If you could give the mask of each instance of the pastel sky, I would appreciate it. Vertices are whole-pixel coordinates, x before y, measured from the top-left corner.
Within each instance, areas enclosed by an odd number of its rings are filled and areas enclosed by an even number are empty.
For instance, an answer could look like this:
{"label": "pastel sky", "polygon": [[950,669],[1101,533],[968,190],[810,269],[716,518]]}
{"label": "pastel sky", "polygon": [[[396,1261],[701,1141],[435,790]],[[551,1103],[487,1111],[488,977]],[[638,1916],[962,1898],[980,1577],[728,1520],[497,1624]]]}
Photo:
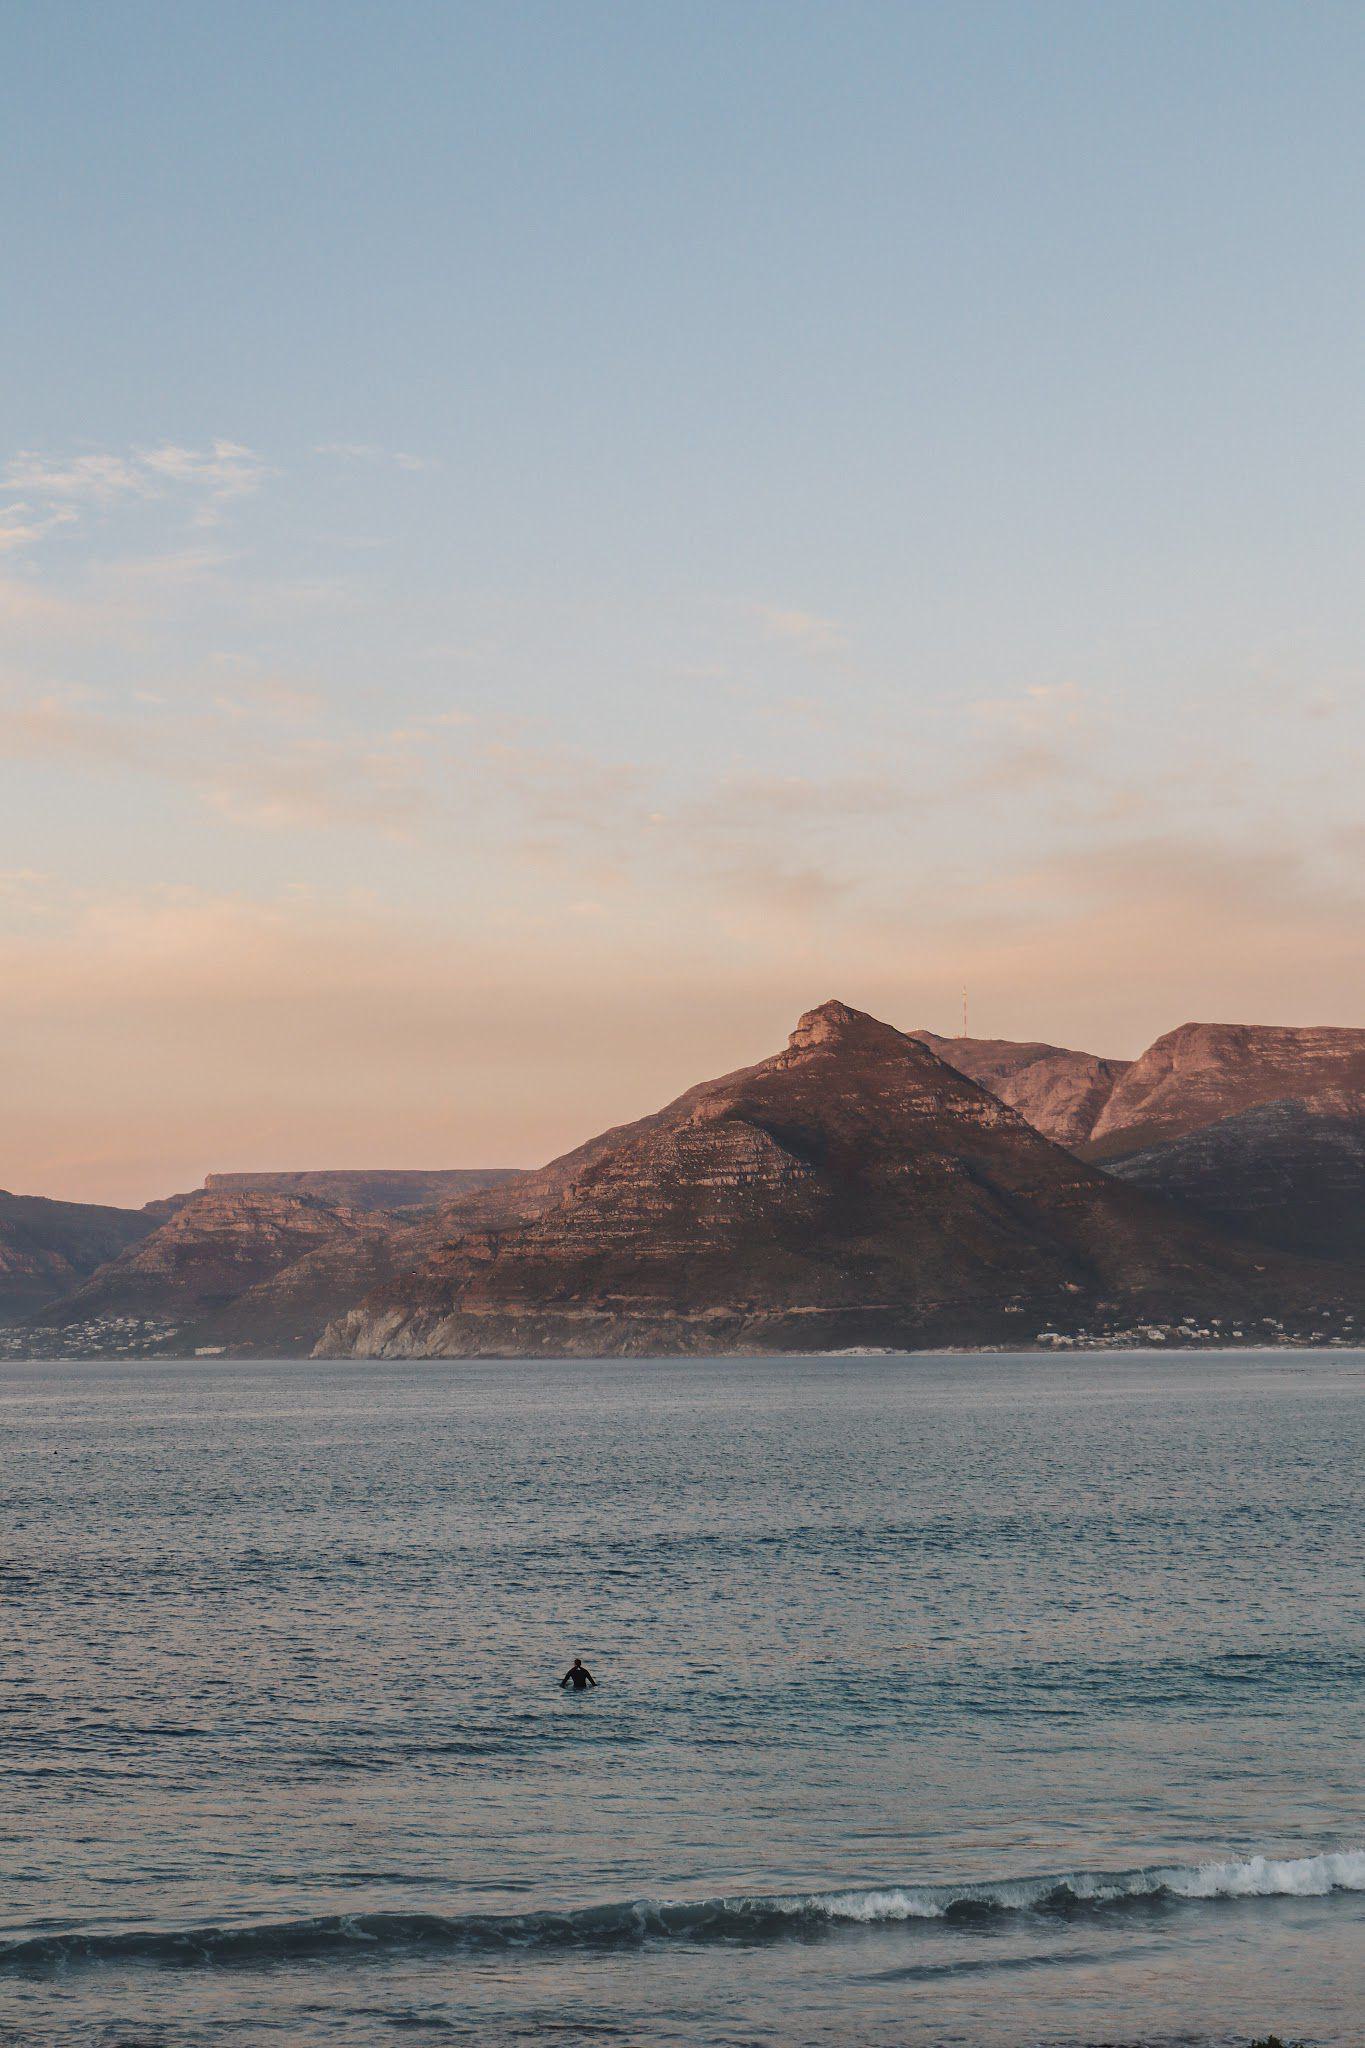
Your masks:
{"label": "pastel sky", "polygon": [[966,981],[975,1031],[1129,1053],[1186,1018],[1365,1024],[1364,359],[1365,9],[1331,0],[923,4],[817,0],[486,0],[212,0],[3,0],[0,33],[4,315],[0,335],[0,1186],[136,1203],[230,1167],[531,1164],[780,1044],[799,1011],[835,993],[901,1024],[955,1030]]}

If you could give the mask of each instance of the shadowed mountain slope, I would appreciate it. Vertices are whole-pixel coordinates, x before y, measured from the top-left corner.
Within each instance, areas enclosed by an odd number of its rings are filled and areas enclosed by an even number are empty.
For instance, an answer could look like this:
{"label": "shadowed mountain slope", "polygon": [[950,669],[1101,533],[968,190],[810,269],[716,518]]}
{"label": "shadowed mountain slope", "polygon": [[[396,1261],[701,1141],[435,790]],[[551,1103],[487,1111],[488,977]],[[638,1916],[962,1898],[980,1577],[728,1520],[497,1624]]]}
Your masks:
{"label": "shadowed mountain slope", "polygon": [[1332,1088],[1299,1100],[1268,1102],[1207,1125],[1164,1144],[1120,1158],[1108,1170],[1129,1183],[1199,1210],[1222,1226],[1294,1254],[1352,1262],[1365,1271],[1365,1093]]}
{"label": "shadowed mountain slope", "polygon": [[152,1231],[156,1218],[143,1212],[99,1205],[55,1201],[0,1192],[0,1321],[17,1319],[68,1293],[100,1265]]}
{"label": "shadowed mountain slope", "polygon": [[1320,1299],[1322,1274],[1249,1253],[1210,1229],[1081,1164],[919,1041],[835,1001],[802,1017],[785,1050],[756,1066],[694,1088],[658,1114],[612,1132],[505,1191],[516,1211],[455,1234],[419,1268],[382,1286],[328,1328],[318,1348],[322,1355],[604,1355],[956,1343],[1030,1337],[1041,1328],[1185,1316],[1244,1315],[1290,1299]]}

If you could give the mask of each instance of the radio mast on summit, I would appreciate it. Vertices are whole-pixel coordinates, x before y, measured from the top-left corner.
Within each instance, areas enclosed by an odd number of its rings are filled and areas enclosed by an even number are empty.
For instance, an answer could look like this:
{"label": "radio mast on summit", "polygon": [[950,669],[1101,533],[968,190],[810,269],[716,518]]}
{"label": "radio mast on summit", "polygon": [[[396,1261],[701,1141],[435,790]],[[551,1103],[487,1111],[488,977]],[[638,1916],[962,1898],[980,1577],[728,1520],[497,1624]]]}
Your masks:
{"label": "radio mast on summit", "polygon": [[968,988],[964,985],[962,993],[962,1029],[961,1036],[965,1039],[968,1035]]}

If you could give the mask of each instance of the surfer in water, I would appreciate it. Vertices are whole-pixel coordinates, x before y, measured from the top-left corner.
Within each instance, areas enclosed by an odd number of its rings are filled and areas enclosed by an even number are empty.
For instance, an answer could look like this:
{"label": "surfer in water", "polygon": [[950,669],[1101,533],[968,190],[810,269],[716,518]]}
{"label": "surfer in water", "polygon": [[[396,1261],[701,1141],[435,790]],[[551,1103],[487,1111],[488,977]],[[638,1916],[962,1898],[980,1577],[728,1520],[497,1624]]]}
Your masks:
{"label": "surfer in water", "polygon": [[582,1662],[581,1658],[575,1658],[570,1670],[566,1673],[560,1682],[560,1690],[572,1686],[574,1690],[581,1691],[591,1687],[596,1687],[597,1682]]}

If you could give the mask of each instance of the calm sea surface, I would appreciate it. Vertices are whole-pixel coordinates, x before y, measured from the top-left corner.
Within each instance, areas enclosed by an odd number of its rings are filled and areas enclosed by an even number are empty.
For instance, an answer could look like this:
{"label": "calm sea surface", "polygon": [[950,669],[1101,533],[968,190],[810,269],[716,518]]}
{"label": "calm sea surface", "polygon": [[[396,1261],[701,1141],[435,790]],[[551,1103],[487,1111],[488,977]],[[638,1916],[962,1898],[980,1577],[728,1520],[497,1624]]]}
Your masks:
{"label": "calm sea surface", "polygon": [[[1029,2043],[1244,2043],[1268,2033],[1345,2048],[1365,2042],[1365,1353],[1072,1358],[942,1357],[668,1363],[7,1365],[1,1369],[0,2042],[177,2048],[192,2044],[641,2043],[1020,2048]],[[555,1685],[576,1652],[601,1682],[580,1698]]]}

